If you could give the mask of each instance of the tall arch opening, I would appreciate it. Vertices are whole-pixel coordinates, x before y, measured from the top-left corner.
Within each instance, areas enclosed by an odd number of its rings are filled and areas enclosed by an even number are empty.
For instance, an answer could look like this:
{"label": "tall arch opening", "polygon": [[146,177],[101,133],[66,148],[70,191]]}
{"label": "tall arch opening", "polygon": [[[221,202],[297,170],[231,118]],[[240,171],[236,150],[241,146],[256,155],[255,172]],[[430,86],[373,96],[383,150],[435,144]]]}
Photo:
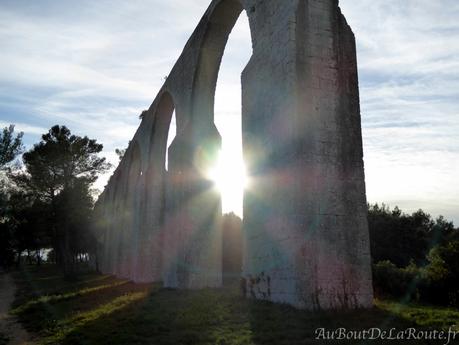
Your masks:
{"label": "tall arch opening", "polygon": [[238,217],[243,218],[243,200],[244,188],[247,181],[242,149],[242,73],[249,61],[253,53],[251,32],[248,17],[246,12],[238,0],[223,0],[216,7],[212,13],[202,50],[197,79],[194,114],[198,116],[205,121],[212,121],[220,134],[222,141],[222,146],[215,166],[210,172],[210,177],[221,194],[223,216],[222,227],[222,277],[224,285],[231,284],[240,279],[242,271],[243,242],[242,237],[242,222]]}
{"label": "tall arch opening", "polygon": [[214,113],[214,122],[222,137],[222,147],[218,164],[218,168],[213,177],[222,194],[222,207],[223,213],[233,213],[242,218],[243,214],[243,189],[247,182],[242,152],[242,95],[241,74],[252,55],[252,49],[249,24],[246,12],[242,11],[232,30],[227,43],[219,70],[215,94]]}
{"label": "tall arch opening", "polygon": [[242,157],[242,130],[241,126],[242,110],[242,99],[241,74],[253,54],[252,45],[252,37],[247,14],[239,0],[221,0],[212,10],[207,26],[204,40],[200,50],[200,57],[193,89],[193,122],[205,128],[210,123],[215,125],[222,139],[222,148],[220,153],[208,174],[222,194],[222,207],[223,213],[233,212],[239,216],[243,217],[243,187],[246,182],[244,165]]}
{"label": "tall arch opening", "polygon": [[250,59],[252,52],[249,23],[246,12],[242,11],[233,28],[227,42],[219,69],[214,102],[214,122],[222,138],[222,146],[217,165],[212,177],[217,187],[221,192],[223,217],[222,224],[222,276],[224,285],[230,285],[240,280],[242,268],[242,222],[238,217],[243,218],[243,194],[247,180],[242,150],[242,93],[241,74]]}
{"label": "tall arch opening", "polygon": [[[172,207],[168,209],[168,215],[177,213],[175,217],[180,221],[167,236],[167,242],[180,243],[176,260],[172,260],[166,271],[165,286],[193,288],[222,286],[222,229],[221,225],[222,207],[222,193],[231,192],[223,196],[226,212],[234,211],[242,216],[242,186],[238,186],[239,192],[234,190],[235,176],[243,175],[242,167],[241,88],[241,74],[252,54],[250,30],[245,12],[237,26],[236,23],[244,9],[239,0],[222,0],[213,2],[197,32],[205,32],[198,51],[199,55],[193,78],[191,101],[186,125],[179,132],[170,149],[169,170],[167,175],[171,177],[173,182],[167,196],[172,200]],[[231,80],[218,86],[223,89],[223,95],[219,90],[217,110],[220,114],[215,114],[215,108],[217,81],[221,67],[224,75]],[[239,230],[237,252],[239,267],[234,272],[238,280],[241,274],[242,232]],[[221,131],[226,139],[225,150],[220,150],[222,142]],[[239,58],[239,63],[233,63],[236,54]],[[227,52],[222,66],[225,47]],[[228,46],[228,40],[233,30],[233,34]],[[241,40],[246,43],[240,48]],[[175,242],[174,233],[179,240]]]}
{"label": "tall arch opening", "polygon": [[159,226],[162,226],[165,218],[166,202],[166,187],[169,162],[168,155],[169,148],[177,133],[176,110],[174,100],[169,92],[164,92],[162,95],[154,115],[152,133],[150,145],[150,159],[147,185],[147,189],[155,192],[148,197],[151,199],[152,205],[157,215],[157,220],[151,220],[155,223]]}

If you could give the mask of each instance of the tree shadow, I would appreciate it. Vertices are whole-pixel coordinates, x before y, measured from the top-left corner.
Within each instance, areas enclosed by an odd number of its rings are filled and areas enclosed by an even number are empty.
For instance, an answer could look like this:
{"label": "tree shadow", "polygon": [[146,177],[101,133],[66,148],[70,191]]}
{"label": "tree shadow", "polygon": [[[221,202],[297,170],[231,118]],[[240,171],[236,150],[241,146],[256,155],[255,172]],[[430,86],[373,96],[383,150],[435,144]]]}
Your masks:
{"label": "tree shadow", "polygon": [[77,275],[74,281],[66,281],[57,267],[53,265],[39,267],[24,267],[20,270],[12,273],[17,286],[16,298],[14,303],[14,307],[18,307],[27,301],[45,296],[60,295],[66,293],[76,292],[79,288],[96,288],[101,285],[107,285],[118,280],[110,275],[101,275],[94,272],[87,272]]}
{"label": "tree shadow", "polygon": [[[330,344],[330,340],[316,339],[316,330],[322,328],[329,330],[344,328],[348,330],[363,330],[375,327],[387,330],[393,327],[402,330],[413,325],[388,312],[379,309],[333,312],[310,312],[298,310],[289,306],[260,301],[246,300],[233,290],[223,289],[215,290],[187,291],[156,289],[141,299],[135,300],[110,314],[102,314],[97,318],[76,327],[60,340],[62,344],[171,344],[217,344],[221,345],[234,344],[278,345],[313,344]],[[364,341],[360,340],[342,341],[334,340],[340,344],[388,344],[385,340]],[[391,340],[391,344],[423,344],[428,342],[417,341],[413,342],[404,340],[399,342]]]}
{"label": "tree shadow", "polygon": [[121,296],[127,295],[138,292],[147,292],[154,286],[150,285],[134,284],[126,280],[122,280],[111,277],[92,273],[81,277],[73,283],[64,282],[62,277],[48,280],[33,276],[24,276],[20,279],[16,278],[18,288],[15,301],[11,313],[16,316],[28,331],[37,334],[49,334],[58,329],[60,322],[70,319],[72,315],[82,315],[97,309],[101,306],[109,304]]}
{"label": "tree shadow", "polygon": [[[335,342],[342,344],[365,344],[362,340],[336,341],[316,339],[317,329],[334,330],[341,328],[358,331],[374,328],[403,330],[415,326],[389,310],[375,308],[368,310],[321,312],[301,311],[287,305],[276,304],[265,301],[256,301],[243,298],[236,283],[221,289],[210,289],[195,291],[174,290],[161,288],[159,284],[136,284],[111,277],[90,274],[71,285],[54,276],[49,279],[36,279],[46,275],[32,275],[22,282],[22,289],[36,287],[40,294],[29,293],[19,306],[18,316],[26,329],[35,333],[43,344],[167,344],[210,344],[214,345],[243,344],[265,345],[328,344]],[[406,341],[391,341],[390,344],[422,344],[422,341],[411,342]],[[374,340],[365,343],[384,344],[388,342]]]}
{"label": "tree shadow", "polygon": [[[278,345],[305,344],[329,344],[335,342],[341,344],[387,344],[388,340],[378,339],[371,340],[367,338],[365,341],[360,334],[363,330],[378,329],[388,331],[393,328],[403,330],[417,326],[398,317],[394,314],[375,308],[365,310],[341,311],[302,311],[286,305],[275,305],[269,302],[252,302],[250,307],[251,327],[253,331],[253,340],[255,344],[274,344]],[[335,333],[335,339],[324,339],[329,335],[328,331],[333,332],[340,329],[345,330],[347,335],[354,330],[356,335],[352,340],[340,338],[339,333]],[[422,341],[390,340],[390,344],[429,344]]]}

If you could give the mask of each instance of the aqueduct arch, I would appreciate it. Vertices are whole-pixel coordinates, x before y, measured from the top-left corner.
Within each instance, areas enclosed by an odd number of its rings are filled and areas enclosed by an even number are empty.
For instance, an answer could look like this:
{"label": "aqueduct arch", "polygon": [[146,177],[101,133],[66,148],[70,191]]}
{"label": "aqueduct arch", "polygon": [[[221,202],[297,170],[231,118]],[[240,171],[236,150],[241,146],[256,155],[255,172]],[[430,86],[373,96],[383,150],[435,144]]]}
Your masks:
{"label": "aqueduct arch", "polygon": [[[101,267],[105,272],[125,276],[138,281],[163,281],[165,286],[183,288],[217,287],[221,285],[221,199],[202,172],[215,158],[214,152],[221,146],[221,138],[214,124],[214,96],[219,67],[229,34],[241,12],[246,9],[252,34],[253,55],[242,74],[242,127],[244,156],[253,187],[244,194],[244,290],[248,297],[288,303],[306,309],[368,307],[372,305],[371,271],[367,222],[355,41],[353,34],[340,11],[337,0],[213,0],[143,120],[123,160],[99,200],[95,211],[101,215],[96,229],[101,250]],[[177,120],[177,135],[169,149],[169,172],[164,169],[167,131],[174,108]],[[119,212],[122,205],[133,212]],[[138,160],[141,168],[132,168]],[[127,180],[126,188],[118,185]],[[138,159],[131,159],[138,151]]]}

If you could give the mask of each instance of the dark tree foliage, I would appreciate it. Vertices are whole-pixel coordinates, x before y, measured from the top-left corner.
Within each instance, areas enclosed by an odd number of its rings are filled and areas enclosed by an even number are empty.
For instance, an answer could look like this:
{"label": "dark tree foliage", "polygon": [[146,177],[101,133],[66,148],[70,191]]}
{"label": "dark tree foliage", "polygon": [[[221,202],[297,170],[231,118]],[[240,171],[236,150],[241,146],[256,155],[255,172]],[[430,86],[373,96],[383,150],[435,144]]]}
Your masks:
{"label": "dark tree foliage", "polygon": [[418,290],[418,284],[420,280],[420,269],[413,263],[404,268],[400,268],[388,260],[386,261],[381,261],[373,265],[373,280],[374,292],[377,297],[381,297],[404,298],[408,299],[417,298]]}
{"label": "dark tree foliage", "polygon": [[17,180],[21,185],[29,188],[41,196],[51,200],[61,191],[65,188],[70,187],[76,179],[84,179],[88,183],[92,183],[96,181],[99,174],[108,170],[110,166],[105,159],[97,155],[102,151],[103,146],[94,140],[84,137],[73,135],[67,127],[56,125],[50,129],[48,133],[42,136],[42,141],[37,144],[29,151],[23,154],[23,160],[28,174],[20,176]]}
{"label": "dark tree foliage", "polygon": [[409,215],[403,213],[397,208],[391,210],[385,206],[371,205],[369,209],[369,218],[370,238],[373,263],[373,282],[376,296],[410,299],[431,303],[453,306],[459,306],[459,229],[455,229],[453,223],[446,220],[441,216],[434,220],[427,214],[421,210]]}
{"label": "dark tree foliage", "polygon": [[0,169],[3,169],[7,164],[11,162],[22,152],[24,148],[22,144],[22,140],[23,134],[22,132],[18,133],[15,137],[14,132],[14,125],[10,125],[9,127],[5,127],[0,134]]}
{"label": "dark tree foliage", "polygon": [[426,254],[437,244],[445,244],[458,234],[454,229],[454,225],[450,222],[446,221],[443,217],[433,220],[431,216],[423,211],[419,210],[410,215],[403,213],[397,206],[392,210],[383,204],[382,206],[376,205],[369,205],[368,219],[369,224],[372,259],[374,263],[387,260],[399,267],[406,267],[412,260],[418,265],[423,265],[427,264]]}
{"label": "dark tree foliage", "polygon": [[1,133],[0,131],[0,222],[4,219],[7,206],[8,202],[9,188],[8,178],[6,173],[11,170],[10,164],[23,150],[22,140],[23,134],[22,132],[14,136],[14,125],[10,125],[9,127],[5,127]]}
{"label": "dark tree foliage", "polygon": [[[120,162],[124,157],[125,154],[127,150],[127,148],[123,149],[117,149],[119,148],[115,149],[115,153],[116,153],[119,159]],[[130,145],[131,141],[129,141],[128,143],[128,147]]]}
{"label": "dark tree foliage", "polygon": [[90,186],[86,179],[77,179],[71,186],[64,189],[55,199],[55,219],[56,231],[55,236],[58,244],[56,247],[60,249],[58,254],[67,275],[72,276],[74,273],[76,257],[80,254],[85,254],[91,251],[95,241],[90,230],[90,224],[93,206],[93,201],[90,191]]}
{"label": "dark tree foliage", "polygon": [[21,253],[26,252],[30,255],[31,251],[37,252],[40,249],[49,246],[49,238],[47,235],[47,225],[46,218],[49,213],[49,209],[47,205],[36,199],[31,195],[20,190],[12,190],[9,192],[8,205],[4,211],[4,216],[1,225],[1,240],[0,259],[2,266],[9,267],[13,265],[15,258],[18,264],[20,263]]}
{"label": "dark tree foliage", "polygon": [[[13,235],[13,247],[17,258],[20,260],[20,254],[25,251],[29,254],[32,250],[36,252],[39,250],[50,246],[50,237],[48,231],[48,227],[50,223],[50,209],[49,205],[29,194],[22,191],[13,191],[10,197],[7,223],[9,228]],[[37,261],[40,262],[39,256]]]}
{"label": "dark tree foliage", "polygon": [[120,162],[123,158],[125,154],[127,149],[115,149],[115,153],[116,153],[119,159]]}
{"label": "dark tree foliage", "polygon": [[16,257],[16,253],[13,246],[14,240],[14,236],[9,226],[5,222],[0,222],[0,267],[7,268],[11,267],[14,263]]}
{"label": "dark tree foliage", "polygon": [[11,164],[15,159],[23,150],[22,140],[23,134],[22,132],[15,135],[14,130],[14,125],[10,125],[9,127],[5,127],[0,133],[0,266],[5,267],[11,266],[14,261],[15,255],[15,235],[8,223],[9,219],[8,211],[10,203],[9,199],[10,197],[9,182],[5,173],[11,168]]}
{"label": "dark tree foliage", "polygon": [[459,241],[452,241],[444,245],[437,245],[433,247],[427,256],[428,265],[420,268],[413,263],[403,268],[398,267],[389,261],[383,261],[379,262],[373,266],[373,283],[376,296],[383,297],[402,298],[406,300],[413,300],[442,305],[455,307],[459,307]]}
{"label": "dark tree foliage", "polygon": [[92,202],[90,191],[90,185],[95,182],[99,174],[108,170],[110,166],[104,158],[98,157],[104,146],[86,137],[72,135],[68,127],[56,125],[50,129],[48,133],[43,135],[41,141],[22,156],[26,170],[24,174],[17,174],[12,177],[18,186],[41,202],[49,207],[48,217],[41,217],[46,223],[57,262],[62,265],[64,272],[67,276],[72,276],[75,268],[74,261],[75,255],[83,251],[83,246],[89,243],[87,230]]}
{"label": "dark tree foliage", "polygon": [[428,256],[429,263],[424,272],[424,283],[421,287],[421,292],[427,302],[447,305],[459,307],[459,241],[455,240],[443,245],[437,245],[431,250]]}

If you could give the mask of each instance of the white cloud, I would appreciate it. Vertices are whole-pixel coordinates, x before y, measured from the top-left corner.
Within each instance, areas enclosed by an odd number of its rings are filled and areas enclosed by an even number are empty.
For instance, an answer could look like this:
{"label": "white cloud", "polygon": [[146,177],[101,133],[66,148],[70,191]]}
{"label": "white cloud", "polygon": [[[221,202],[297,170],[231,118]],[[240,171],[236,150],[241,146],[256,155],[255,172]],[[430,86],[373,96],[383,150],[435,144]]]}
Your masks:
{"label": "white cloud", "polygon": [[[28,140],[38,140],[38,135],[56,123],[65,124],[75,133],[92,137],[103,143],[109,160],[116,164],[115,148],[125,147],[139,125],[138,114],[149,106],[208,5],[209,0],[131,1],[117,0],[43,1],[3,0],[0,4],[0,43],[2,50],[0,57],[0,124],[17,123],[17,129],[25,132]],[[365,157],[369,200],[397,204],[411,210],[421,207],[434,214],[445,213],[459,223],[459,184],[454,180],[459,173],[459,48],[459,3],[455,0],[434,1],[428,0],[341,0],[340,5],[357,38]],[[250,55],[250,35],[247,22],[243,20],[230,37],[230,44],[224,58],[216,98],[216,124],[223,135],[224,145],[240,147],[240,74]]]}
{"label": "white cloud", "polygon": [[15,126],[15,132],[22,132],[25,134],[31,134],[40,135],[45,133],[49,130],[42,127],[34,126],[24,123],[16,123],[18,122],[13,123],[3,122],[5,121],[0,121],[0,128],[3,128],[8,127],[12,124],[16,125]]}
{"label": "white cloud", "polygon": [[368,197],[371,202],[386,202],[393,206],[398,205],[411,212],[421,207],[435,215],[444,214],[459,223],[459,184],[455,181],[459,171],[459,65],[457,58],[459,51],[459,3],[453,0],[442,1],[412,0],[401,1],[391,0],[380,1],[366,0],[341,0],[340,5],[356,36],[358,52],[364,144]]}

